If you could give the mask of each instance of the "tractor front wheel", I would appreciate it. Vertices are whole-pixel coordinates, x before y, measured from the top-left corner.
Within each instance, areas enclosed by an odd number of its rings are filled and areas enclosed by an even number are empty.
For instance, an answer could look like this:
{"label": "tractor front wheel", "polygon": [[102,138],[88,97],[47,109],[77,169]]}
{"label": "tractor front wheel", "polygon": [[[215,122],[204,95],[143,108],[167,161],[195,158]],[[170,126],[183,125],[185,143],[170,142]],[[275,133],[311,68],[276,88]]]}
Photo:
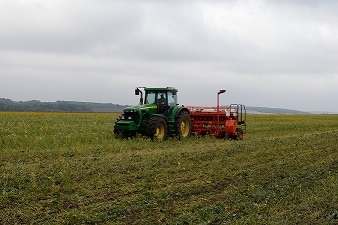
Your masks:
{"label": "tractor front wheel", "polygon": [[191,127],[192,125],[191,118],[188,112],[186,111],[184,111],[180,113],[176,120],[175,125],[176,134],[179,138],[183,138],[186,139],[190,137],[191,133]]}
{"label": "tractor front wheel", "polygon": [[153,141],[153,139],[160,140],[165,140],[167,137],[167,124],[165,119],[164,118],[155,116],[155,117],[150,118],[146,129],[147,136],[149,136]]}

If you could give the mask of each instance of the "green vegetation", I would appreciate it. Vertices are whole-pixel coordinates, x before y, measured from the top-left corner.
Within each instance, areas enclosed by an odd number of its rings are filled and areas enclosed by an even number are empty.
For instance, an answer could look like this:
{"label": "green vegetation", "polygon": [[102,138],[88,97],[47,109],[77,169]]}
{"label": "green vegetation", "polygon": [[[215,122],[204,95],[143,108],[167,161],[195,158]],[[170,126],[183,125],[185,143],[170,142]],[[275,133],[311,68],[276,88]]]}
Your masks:
{"label": "green vegetation", "polygon": [[163,142],[151,141],[140,137],[130,140],[114,138],[112,128],[117,114],[73,113],[12,113],[0,112],[0,221],[4,224],[191,224],[338,224],[338,115],[248,115],[248,129],[243,141],[225,140],[208,137],[196,137],[183,141],[173,138]]}

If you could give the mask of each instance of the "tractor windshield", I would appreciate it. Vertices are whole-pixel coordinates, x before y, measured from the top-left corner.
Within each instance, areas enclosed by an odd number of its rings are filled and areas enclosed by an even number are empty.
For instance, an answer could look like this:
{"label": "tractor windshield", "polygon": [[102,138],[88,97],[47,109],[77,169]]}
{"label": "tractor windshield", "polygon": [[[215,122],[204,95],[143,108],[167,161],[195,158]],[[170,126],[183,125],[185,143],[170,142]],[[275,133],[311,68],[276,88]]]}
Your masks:
{"label": "tractor windshield", "polygon": [[148,91],[146,94],[145,104],[154,104],[155,102],[156,96],[156,92],[154,91]]}

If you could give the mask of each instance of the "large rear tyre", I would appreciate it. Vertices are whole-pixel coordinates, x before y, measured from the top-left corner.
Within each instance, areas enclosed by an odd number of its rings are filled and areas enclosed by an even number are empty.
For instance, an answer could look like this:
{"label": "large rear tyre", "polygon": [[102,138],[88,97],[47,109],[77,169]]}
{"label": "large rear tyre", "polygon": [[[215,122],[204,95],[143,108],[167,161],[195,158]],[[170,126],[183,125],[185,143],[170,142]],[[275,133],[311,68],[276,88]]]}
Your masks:
{"label": "large rear tyre", "polygon": [[178,138],[188,139],[191,135],[192,125],[191,118],[188,112],[186,111],[182,111],[178,116],[175,122],[175,126],[176,134]]}
{"label": "large rear tyre", "polygon": [[166,140],[167,136],[167,124],[165,119],[161,117],[155,116],[150,118],[147,126],[146,129],[147,136],[148,136],[153,140]]}

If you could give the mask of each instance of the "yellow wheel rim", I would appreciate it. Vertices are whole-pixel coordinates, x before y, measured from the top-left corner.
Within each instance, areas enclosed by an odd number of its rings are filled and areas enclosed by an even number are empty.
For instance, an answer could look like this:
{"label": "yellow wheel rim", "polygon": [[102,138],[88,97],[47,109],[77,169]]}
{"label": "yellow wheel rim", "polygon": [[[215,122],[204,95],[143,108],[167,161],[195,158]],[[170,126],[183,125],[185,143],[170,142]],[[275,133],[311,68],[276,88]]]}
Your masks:
{"label": "yellow wheel rim", "polygon": [[180,128],[182,137],[186,137],[188,136],[190,131],[189,120],[186,118],[184,118],[181,123],[181,127]]}
{"label": "yellow wheel rim", "polygon": [[163,138],[165,135],[165,130],[163,125],[161,124],[157,127],[155,136],[159,139],[163,139]]}

